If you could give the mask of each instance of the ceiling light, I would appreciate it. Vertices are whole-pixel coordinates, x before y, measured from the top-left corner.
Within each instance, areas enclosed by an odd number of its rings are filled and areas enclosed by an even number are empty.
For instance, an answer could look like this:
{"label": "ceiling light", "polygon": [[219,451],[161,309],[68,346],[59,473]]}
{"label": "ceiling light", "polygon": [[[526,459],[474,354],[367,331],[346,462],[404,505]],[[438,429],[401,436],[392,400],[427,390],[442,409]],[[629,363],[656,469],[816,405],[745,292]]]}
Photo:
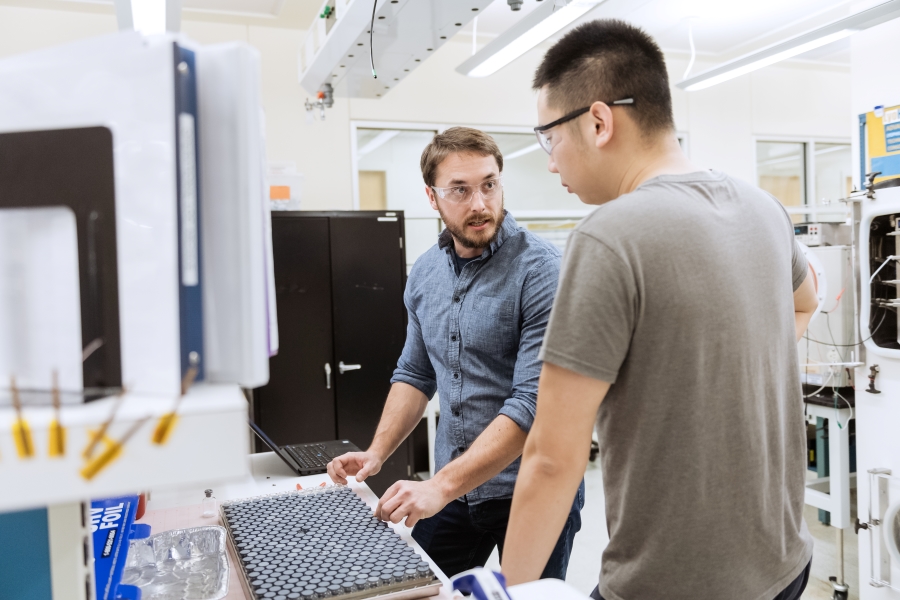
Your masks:
{"label": "ceiling light", "polygon": [[483,77],[493,74],[602,3],[605,0],[570,0],[563,6],[559,6],[562,2],[558,0],[554,2],[547,2],[531,12],[469,59],[462,63],[456,70],[465,75],[472,77]]}
{"label": "ceiling light", "polygon": [[890,0],[881,4],[819,28],[730,61],[678,83],[677,87],[689,91],[701,90],[812,50],[848,37],[854,33],[893,19],[900,16],[900,0]]}

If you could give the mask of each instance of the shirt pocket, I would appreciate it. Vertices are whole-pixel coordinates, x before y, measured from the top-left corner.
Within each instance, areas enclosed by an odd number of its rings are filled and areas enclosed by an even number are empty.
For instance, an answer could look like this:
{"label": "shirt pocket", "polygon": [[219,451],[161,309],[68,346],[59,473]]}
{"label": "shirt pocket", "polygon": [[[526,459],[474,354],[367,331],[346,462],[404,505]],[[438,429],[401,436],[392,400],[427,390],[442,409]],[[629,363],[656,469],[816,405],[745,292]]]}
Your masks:
{"label": "shirt pocket", "polygon": [[465,350],[481,353],[494,357],[515,355],[518,347],[519,330],[515,315],[515,302],[494,297],[475,295],[473,299],[472,308],[465,329],[464,346]]}

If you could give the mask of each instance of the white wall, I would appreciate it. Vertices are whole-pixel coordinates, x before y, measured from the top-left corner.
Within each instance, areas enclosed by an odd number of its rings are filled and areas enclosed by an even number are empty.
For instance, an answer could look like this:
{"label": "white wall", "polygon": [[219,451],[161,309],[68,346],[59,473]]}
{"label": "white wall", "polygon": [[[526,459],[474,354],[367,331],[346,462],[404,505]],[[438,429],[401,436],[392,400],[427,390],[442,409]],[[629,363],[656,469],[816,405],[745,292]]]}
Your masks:
{"label": "white wall", "polygon": [[[897,425],[900,421],[900,360],[885,358],[869,353],[866,367],[857,369],[857,381],[865,381],[869,364],[878,363],[881,372],[878,376],[877,387],[883,392],[878,395],[857,392],[857,425],[858,487],[858,511],[862,522],[868,517],[869,485],[863,476],[869,468],[890,468],[895,476],[900,476],[900,438],[897,434]],[[853,134],[854,179],[858,182],[858,115],[872,110],[875,105],[891,106],[900,104],[900,87],[895,76],[898,72],[896,58],[900,53],[900,21],[895,20],[851,37],[851,108],[846,115],[846,128]],[[868,585],[870,569],[868,531],[860,531],[859,550],[860,596],[862,600],[900,600],[900,592]],[[892,584],[900,589],[900,565],[893,563]],[[892,503],[900,500],[900,482],[890,489]],[[874,3],[869,2],[853,7],[858,10]],[[881,527],[874,532],[881,534]]]}
{"label": "white wall", "polygon": [[[183,32],[202,43],[242,40],[251,43],[261,51],[263,95],[267,121],[267,148],[269,161],[294,161],[305,176],[303,207],[307,209],[350,209],[352,204],[350,120],[517,126],[532,127],[536,121],[536,108],[529,82],[544,50],[535,50],[488,79],[473,79],[462,76],[453,69],[471,54],[469,42],[449,42],[386,96],[380,100],[337,99],[324,122],[309,122],[302,103],[309,95],[297,82],[297,53],[306,33],[297,30],[184,20]],[[748,181],[754,177],[754,136],[848,136],[847,115],[850,110],[850,77],[846,70],[795,64],[773,67],[700,92],[687,93],[675,89],[673,95],[677,129],[687,133],[691,158],[701,167],[720,169]],[[117,30],[114,16],[0,6],[0,57]],[[670,56],[671,80],[679,80],[686,66],[687,56]],[[694,68],[695,74],[711,65],[700,62]]]}

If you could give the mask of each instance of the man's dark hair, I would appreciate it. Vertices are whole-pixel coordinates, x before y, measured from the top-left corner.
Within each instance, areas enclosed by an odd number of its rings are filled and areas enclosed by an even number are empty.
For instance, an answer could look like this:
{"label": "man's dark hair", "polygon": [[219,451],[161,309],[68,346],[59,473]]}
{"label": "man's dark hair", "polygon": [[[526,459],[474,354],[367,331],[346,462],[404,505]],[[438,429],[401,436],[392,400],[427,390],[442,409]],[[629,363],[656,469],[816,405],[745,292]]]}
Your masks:
{"label": "man's dark hair", "polygon": [[567,113],[600,101],[608,103],[629,97],[634,98],[634,104],[626,108],[645,134],[655,134],[674,130],[672,102],[664,55],[652,37],[639,28],[620,20],[606,19],[589,22],[577,27],[561,38],[546,54],[536,72],[533,83],[535,91],[546,87],[548,104]]}

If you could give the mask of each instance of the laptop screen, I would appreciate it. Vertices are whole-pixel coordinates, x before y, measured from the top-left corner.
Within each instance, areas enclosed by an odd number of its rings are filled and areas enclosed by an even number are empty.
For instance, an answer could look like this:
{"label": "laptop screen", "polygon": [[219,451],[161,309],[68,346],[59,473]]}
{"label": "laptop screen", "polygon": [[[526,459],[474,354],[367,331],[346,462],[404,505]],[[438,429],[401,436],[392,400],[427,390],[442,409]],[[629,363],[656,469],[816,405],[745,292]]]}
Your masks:
{"label": "laptop screen", "polygon": [[248,421],[249,425],[256,435],[274,452],[287,464],[295,471],[297,471],[297,467],[285,454],[278,445],[273,442],[262,430],[259,426],[252,421]]}

